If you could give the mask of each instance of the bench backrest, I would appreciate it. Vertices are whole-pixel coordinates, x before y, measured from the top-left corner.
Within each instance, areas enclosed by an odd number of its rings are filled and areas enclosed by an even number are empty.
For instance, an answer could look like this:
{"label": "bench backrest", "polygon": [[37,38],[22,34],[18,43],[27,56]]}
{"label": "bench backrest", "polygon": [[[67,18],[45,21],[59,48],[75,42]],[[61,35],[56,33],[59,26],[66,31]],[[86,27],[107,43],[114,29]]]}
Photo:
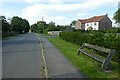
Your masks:
{"label": "bench backrest", "polygon": [[[101,68],[102,66],[103,69],[107,69],[108,65],[109,65],[110,61],[115,53],[115,50],[113,49],[109,49],[101,47],[94,45],[86,43],[83,43],[79,50],[86,54],[87,55],[93,58],[98,61],[102,62]],[[108,53],[108,56],[104,59],[103,59],[98,56],[85,52],[83,48],[85,48],[86,47],[90,48],[103,52]],[[80,53],[78,50],[78,55]]]}
{"label": "bench backrest", "polygon": [[83,45],[89,48],[95,49],[102,52],[109,53],[113,52],[114,50],[113,49],[109,49],[101,47],[95,45],[87,44],[89,43],[84,43]]}

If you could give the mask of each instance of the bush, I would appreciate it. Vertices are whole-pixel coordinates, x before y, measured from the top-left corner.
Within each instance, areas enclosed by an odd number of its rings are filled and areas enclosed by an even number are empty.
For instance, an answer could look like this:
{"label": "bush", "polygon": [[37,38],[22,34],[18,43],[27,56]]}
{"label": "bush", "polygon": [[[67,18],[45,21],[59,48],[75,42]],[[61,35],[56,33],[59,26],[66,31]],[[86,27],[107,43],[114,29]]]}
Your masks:
{"label": "bush", "polygon": [[[119,35],[115,33],[105,33],[97,31],[91,31],[88,33],[89,32],[85,33],[84,31],[84,33],[80,31],[81,32],[78,31],[74,31],[76,32],[64,32],[60,33],[60,37],[64,40],[65,40],[74,44],[80,45],[81,47],[82,43],[89,43],[95,45],[96,45],[107,48],[111,49],[115,49],[117,54],[114,56],[113,60],[117,62],[118,62],[120,55],[120,43],[119,45],[120,41],[120,35]],[[104,53],[103,55],[105,56]]]}
{"label": "bush", "polygon": [[114,28],[116,27],[109,29],[104,32],[108,33],[120,33],[120,28]]}

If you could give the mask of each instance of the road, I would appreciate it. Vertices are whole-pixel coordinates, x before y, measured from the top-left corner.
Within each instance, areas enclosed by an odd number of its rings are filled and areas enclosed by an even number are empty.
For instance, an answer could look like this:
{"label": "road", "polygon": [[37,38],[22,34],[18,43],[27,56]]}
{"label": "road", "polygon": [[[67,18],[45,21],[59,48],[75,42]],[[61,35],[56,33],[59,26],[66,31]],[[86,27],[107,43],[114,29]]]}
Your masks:
{"label": "road", "polygon": [[42,78],[42,74],[40,70],[42,70],[41,55],[41,51],[39,43],[39,39],[38,38],[35,34],[31,33],[27,33],[27,34],[20,35],[14,38],[12,38],[8,40],[3,41],[2,47],[3,47],[2,61],[3,65],[2,64],[3,69],[2,70],[3,74],[2,77],[5,78]]}
{"label": "road", "polygon": [[[3,69],[1,70],[3,71],[2,76],[4,78],[43,78],[43,73],[44,75],[43,68],[43,63],[42,50],[42,46],[41,48],[40,43],[42,43],[44,51],[44,55],[46,62],[48,74],[49,79],[50,78],[84,78],[83,74],[77,70],[76,69],[62,54],[59,50],[50,43],[45,36],[41,35],[37,35],[33,33],[26,33],[28,34],[23,34],[13,38],[11,38],[2,42],[3,51],[2,56],[3,59],[2,60],[3,64],[2,65]],[[52,38],[54,38],[53,36]]]}
{"label": "road", "polygon": [[[51,78],[85,78],[86,76],[75,68],[64,56],[52,43],[48,41],[46,37],[40,35],[39,38],[40,36],[40,41],[43,45],[44,53],[45,56],[48,69],[48,76]],[[52,37],[50,38],[55,38],[53,37]]]}

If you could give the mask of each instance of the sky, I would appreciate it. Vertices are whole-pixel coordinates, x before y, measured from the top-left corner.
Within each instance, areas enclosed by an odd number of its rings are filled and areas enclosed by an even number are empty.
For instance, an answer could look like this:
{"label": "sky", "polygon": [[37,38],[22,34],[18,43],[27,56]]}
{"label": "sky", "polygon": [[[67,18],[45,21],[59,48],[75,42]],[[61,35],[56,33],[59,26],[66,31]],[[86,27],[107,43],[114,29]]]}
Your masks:
{"label": "sky", "polygon": [[6,16],[6,18],[10,17],[11,18],[14,16],[18,16],[24,18],[28,20],[30,24],[31,25],[37,22],[37,21],[41,21],[43,16],[43,20],[48,23],[52,21],[59,25],[68,25],[74,20],[90,18],[90,17],[103,15],[108,14],[108,16],[112,21],[114,26],[115,21],[112,19],[115,12],[118,8],[118,4],[119,0],[0,0],[0,15],[2,15]]}

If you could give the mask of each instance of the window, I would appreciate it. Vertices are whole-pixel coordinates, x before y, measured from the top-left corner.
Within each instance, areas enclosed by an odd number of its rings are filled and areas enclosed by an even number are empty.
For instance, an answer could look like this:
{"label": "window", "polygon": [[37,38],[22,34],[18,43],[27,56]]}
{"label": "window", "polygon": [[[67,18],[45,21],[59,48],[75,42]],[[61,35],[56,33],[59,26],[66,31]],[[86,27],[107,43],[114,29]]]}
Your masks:
{"label": "window", "polygon": [[96,22],[95,21],[94,26],[96,26]]}
{"label": "window", "polygon": [[89,26],[88,22],[87,25],[88,26]]}

